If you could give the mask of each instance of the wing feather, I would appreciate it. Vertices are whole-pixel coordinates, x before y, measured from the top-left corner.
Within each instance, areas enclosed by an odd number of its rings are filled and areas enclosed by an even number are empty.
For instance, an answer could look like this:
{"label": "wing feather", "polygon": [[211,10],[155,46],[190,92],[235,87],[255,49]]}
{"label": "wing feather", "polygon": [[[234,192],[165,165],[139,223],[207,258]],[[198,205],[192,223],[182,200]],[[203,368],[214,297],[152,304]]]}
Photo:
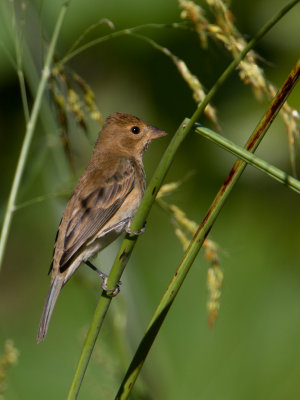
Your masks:
{"label": "wing feather", "polygon": [[94,238],[97,234],[106,224],[119,209],[134,186],[135,176],[135,169],[133,164],[128,159],[126,162],[120,163],[119,167],[114,174],[103,182],[101,186],[91,188],[90,192],[86,195],[86,190],[82,190],[86,197],[79,196],[69,199],[74,202],[71,218],[67,224],[65,232],[64,245],[64,251],[59,262],[59,268],[60,272],[65,271],[69,265],[71,260],[81,248],[84,245]]}

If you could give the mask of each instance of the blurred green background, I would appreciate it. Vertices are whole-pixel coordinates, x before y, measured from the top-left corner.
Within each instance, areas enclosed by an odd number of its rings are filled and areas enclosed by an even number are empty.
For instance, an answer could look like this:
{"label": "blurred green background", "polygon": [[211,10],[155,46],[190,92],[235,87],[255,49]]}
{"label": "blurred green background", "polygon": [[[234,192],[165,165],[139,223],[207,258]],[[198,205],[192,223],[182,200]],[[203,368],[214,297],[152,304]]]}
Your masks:
{"label": "blurred green background", "polygon": [[[299,335],[300,325],[300,232],[299,196],[249,166],[227,202],[210,235],[221,247],[220,255],[224,276],[220,313],[213,328],[208,328],[206,278],[208,262],[199,254],[157,338],[144,367],[134,399],[188,399],[299,399],[300,357]],[[5,400],[65,399],[100,292],[100,283],[93,272],[82,266],[60,295],[45,342],[37,346],[35,341],[39,320],[49,284],[48,273],[56,231],[68,195],[52,198],[21,209],[15,213],[0,278],[0,355],[4,352],[5,340],[12,339],[20,353],[18,364],[9,370]],[[145,43],[130,37],[122,37],[91,48],[72,60],[69,65],[87,81],[96,93],[97,103],[104,117],[115,111],[130,112],[170,133],[168,137],[153,144],[144,157],[148,181],[174,132],[184,117],[191,116],[195,108],[191,92],[169,59]],[[88,369],[79,397],[87,400],[112,398],[155,308],[183,254],[168,216],[156,204],[148,218],[146,232],[139,240],[122,279],[123,283],[120,295],[114,300]],[[63,157],[57,131],[50,126],[46,129],[38,123],[18,200],[19,204],[43,194],[69,192],[87,162],[100,126],[91,122],[86,136],[71,122],[70,140],[77,172],[73,178]],[[233,156],[192,133],[180,148],[166,181],[180,180],[190,172],[194,172],[168,200],[183,209],[191,219],[200,222],[235,160]],[[118,29],[149,23],[169,23],[181,20],[177,1],[122,1],[72,0],[58,44],[58,55],[62,56],[84,29],[102,18],[110,18]],[[1,213],[2,217],[25,128],[17,77],[4,50],[0,48],[0,121]],[[208,90],[231,60],[220,44],[210,43],[208,50],[201,50],[197,36],[187,31],[167,29],[148,29],[143,32],[184,60]],[[223,135],[243,145],[269,103],[255,100],[249,87],[245,87],[235,74],[214,98]],[[257,46],[267,78],[279,87],[299,55],[299,26],[300,10],[298,4]],[[24,35],[38,70],[62,1],[40,2],[28,1]],[[285,4],[285,0],[231,2],[238,28],[249,38]],[[267,134],[256,154],[290,173],[287,136],[279,117]],[[15,54],[7,29],[12,23],[6,0],[1,5],[0,39],[11,53]],[[118,241],[98,256],[96,263],[108,272],[118,248]],[[297,87],[289,98],[291,106],[300,108],[300,93]],[[109,32],[107,25],[100,25],[88,38],[97,37]]]}

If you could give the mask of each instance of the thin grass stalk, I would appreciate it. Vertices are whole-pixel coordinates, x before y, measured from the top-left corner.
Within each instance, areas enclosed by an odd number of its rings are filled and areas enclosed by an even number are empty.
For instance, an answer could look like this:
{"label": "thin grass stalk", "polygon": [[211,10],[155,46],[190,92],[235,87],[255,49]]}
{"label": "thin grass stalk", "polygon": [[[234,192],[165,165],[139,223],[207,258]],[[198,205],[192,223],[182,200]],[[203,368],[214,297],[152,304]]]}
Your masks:
{"label": "thin grass stalk", "polygon": [[14,5],[12,2],[13,24],[13,28],[15,37],[14,38],[15,48],[16,52],[17,70],[17,74],[19,82],[21,97],[23,108],[24,116],[26,124],[29,122],[30,115],[28,101],[26,91],[26,87],[22,64],[22,56],[23,50],[22,52],[23,45],[22,47],[23,41],[23,30],[25,22],[25,16],[23,11],[22,14],[21,22],[20,26],[17,24]]}
{"label": "thin grass stalk", "polygon": [[20,66],[19,64],[17,73],[19,82],[20,89],[22,102],[24,115],[25,120],[26,124],[28,124],[30,116],[29,111],[29,109],[27,97],[25,80],[23,70],[21,64]]}
{"label": "thin grass stalk", "polygon": [[133,33],[146,28],[153,28],[157,29],[166,28],[173,28],[190,29],[185,25],[181,23],[164,24],[151,23],[147,24],[144,24],[130,28],[127,28],[116,31],[92,40],[73,50],[73,49],[69,52],[60,60],[57,62],[57,66],[65,64],[73,58],[81,53],[94,46],[109,40],[120,37],[126,35],[132,35]]}
{"label": "thin grass stalk", "polygon": [[[218,79],[203,101],[198,107],[192,116],[190,120],[183,122],[175,134],[163,156],[147,188],[141,205],[131,225],[131,230],[137,232],[141,229],[149,213],[158,191],[165,177],[179,147],[183,140],[192,129],[195,123],[203,113],[206,106],[212,99],[222,85],[251,48],[290,10],[300,0],[292,0],[284,7],[261,28],[236,59],[233,60]],[[98,336],[111,301],[106,295],[102,292],[91,324],[84,343],[82,350],[73,378],[68,395],[68,400],[72,400],[77,398],[86,370]],[[114,288],[119,281],[137,240],[136,236],[126,235],[122,243],[108,278],[108,287]]]}
{"label": "thin grass stalk", "polygon": [[270,176],[270,177],[283,184],[297,193],[300,193],[300,181],[285,172],[256,156],[252,153],[241,147],[224,137],[210,129],[200,125],[196,124],[195,132],[217,144],[229,152],[245,161],[254,167]]}
{"label": "thin grass stalk", "polygon": [[0,270],[1,268],[6,245],[15,205],[16,200],[20,185],[21,180],[27,160],[28,155],[40,109],[42,101],[42,99],[50,73],[50,68],[58,37],[63,23],[70,0],[65,0],[60,11],[54,30],[50,43],[43,69],[33,106],[29,121],[28,121],[24,138],[15,173],[8,200],[0,237]]}
{"label": "thin grass stalk", "polygon": [[[59,133],[59,128],[57,119],[51,107],[51,101],[49,96],[43,96],[40,111],[39,118],[43,127],[45,132],[50,135],[55,136],[51,142],[45,139],[44,148],[45,152],[50,150],[53,162],[53,166],[59,173],[59,182],[63,182],[64,187],[70,180],[70,167],[67,159],[66,159],[63,147],[57,133]],[[25,42],[23,43],[23,61],[25,77],[33,98],[37,91],[40,79],[39,72],[35,64],[31,54]],[[25,181],[25,186],[30,184],[29,180],[34,179],[30,174],[30,178]],[[14,208],[18,209],[18,204],[16,204]],[[55,145],[51,144],[55,141]],[[22,185],[22,192],[23,190],[23,183]]]}
{"label": "thin grass stalk", "polygon": [[[135,382],[140,372],[147,355],[170,308],[180,288],[192,265],[215,221],[231,191],[246,167],[248,162],[238,159],[225,180],[193,238],[163,296],[147,328],[144,336],[138,347],[117,394],[114,400],[123,400],[128,399]],[[247,151],[254,152],[258,146],[273,121],[296,83],[300,73],[300,59],[290,73],[266,112],[249,139],[245,147]]]}

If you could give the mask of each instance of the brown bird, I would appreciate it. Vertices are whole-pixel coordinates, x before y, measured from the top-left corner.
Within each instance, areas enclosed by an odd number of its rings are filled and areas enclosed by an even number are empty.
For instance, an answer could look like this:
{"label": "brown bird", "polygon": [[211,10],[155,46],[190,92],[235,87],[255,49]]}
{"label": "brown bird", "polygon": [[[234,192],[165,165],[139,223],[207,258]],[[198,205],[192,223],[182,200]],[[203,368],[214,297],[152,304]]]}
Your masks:
{"label": "brown bird", "polygon": [[62,288],[75,272],[83,261],[104,278],[103,289],[108,290],[106,286],[106,276],[88,261],[92,257],[118,237],[124,231],[133,234],[138,234],[130,231],[129,226],[141,202],[145,188],[145,174],[142,159],[143,154],[152,140],[167,135],[164,131],[148,124],[133,115],[121,113],[114,113],[108,117],[105,124],[100,132],[90,161],[78,182],[68,202],[58,229],[51,266],[49,272],[52,271],[51,284],[46,300],[40,323],[37,339],[38,343],[44,339],[57,298]]}

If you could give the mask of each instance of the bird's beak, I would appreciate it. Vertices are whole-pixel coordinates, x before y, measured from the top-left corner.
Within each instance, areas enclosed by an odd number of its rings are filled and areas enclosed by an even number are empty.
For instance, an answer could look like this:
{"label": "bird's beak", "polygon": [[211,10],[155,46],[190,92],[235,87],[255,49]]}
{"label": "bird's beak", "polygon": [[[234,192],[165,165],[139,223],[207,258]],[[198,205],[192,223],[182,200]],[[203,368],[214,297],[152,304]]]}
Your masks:
{"label": "bird's beak", "polygon": [[152,128],[150,132],[150,140],[152,140],[166,136],[167,134],[166,132],[161,130],[158,128],[154,126],[150,127]]}

